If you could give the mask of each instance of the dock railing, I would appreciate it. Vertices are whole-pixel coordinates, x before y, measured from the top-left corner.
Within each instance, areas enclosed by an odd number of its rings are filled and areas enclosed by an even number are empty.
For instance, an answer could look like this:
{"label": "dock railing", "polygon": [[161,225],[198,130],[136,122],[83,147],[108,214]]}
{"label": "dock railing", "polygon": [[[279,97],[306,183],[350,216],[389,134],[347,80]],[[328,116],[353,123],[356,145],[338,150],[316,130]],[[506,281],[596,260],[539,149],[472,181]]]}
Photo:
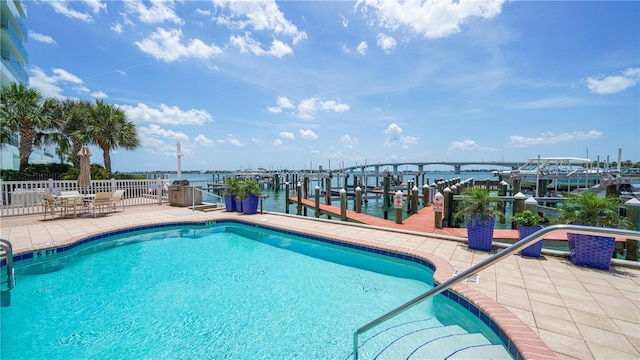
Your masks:
{"label": "dock railing", "polygon": [[512,245],[471,267],[455,275],[451,278],[400,306],[373,320],[357,329],[353,334],[353,359],[358,360],[359,335],[406,311],[415,306],[449,289],[455,285],[502,260],[506,257],[514,254],[528,245],[539,240],[552,233],[567,232],[590,235],[618,236],[633,240],[640,240],[640,232],[629,230],[573,225],[553,225],[544,228],[528,236]]}

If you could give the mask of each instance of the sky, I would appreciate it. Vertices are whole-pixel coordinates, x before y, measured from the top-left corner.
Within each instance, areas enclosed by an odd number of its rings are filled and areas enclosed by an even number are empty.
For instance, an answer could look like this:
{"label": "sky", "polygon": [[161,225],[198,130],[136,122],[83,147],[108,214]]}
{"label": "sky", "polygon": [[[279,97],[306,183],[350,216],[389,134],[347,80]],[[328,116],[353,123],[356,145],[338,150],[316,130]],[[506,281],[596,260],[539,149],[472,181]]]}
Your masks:
{"label": "sky", "polygon": [[[112,171],[176,171],[178,142],[181,149],[181,170],[292,169],[333,169],[364,164],[439,161],[521,161],[539,156],[567,156],[616,161],[621,147],[623,160],[640,161],[640,1],[403,1],[381,0],[335,1],[83,1],[26,1],[30,85],[47,97],[105,101],[118,106],[137,127],[142,146],[132,151],[117,149],[111,153]],[[91,162],[102,164],[100,150],[95,148]]]}

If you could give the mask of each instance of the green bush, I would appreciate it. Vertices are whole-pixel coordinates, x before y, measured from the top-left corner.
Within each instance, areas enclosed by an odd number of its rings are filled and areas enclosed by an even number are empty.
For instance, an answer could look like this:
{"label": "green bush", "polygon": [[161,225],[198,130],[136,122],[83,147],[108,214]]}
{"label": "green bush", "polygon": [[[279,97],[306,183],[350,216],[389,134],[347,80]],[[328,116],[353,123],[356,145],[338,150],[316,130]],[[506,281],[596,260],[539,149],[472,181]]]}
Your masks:
{"label": "green bush", "polygon": [[593,192],[589,191],[585,191],[578,193],[572,193],[568,194],[568,200],[560,206],[561,215],[554,222],[564,224],[578,224],[587,226],[617,228],[630,228],[631,224],[626,218],[620,215],[619,208],[622,202],[620,198],[614,195],[600,196]]}
{"label": "green bush", "polygon": [[536,213],[529,210],[525,210],[515,214],[511,218],[511,223],[524,226],[532,226],[539,225],[541,221],[541,217]]}

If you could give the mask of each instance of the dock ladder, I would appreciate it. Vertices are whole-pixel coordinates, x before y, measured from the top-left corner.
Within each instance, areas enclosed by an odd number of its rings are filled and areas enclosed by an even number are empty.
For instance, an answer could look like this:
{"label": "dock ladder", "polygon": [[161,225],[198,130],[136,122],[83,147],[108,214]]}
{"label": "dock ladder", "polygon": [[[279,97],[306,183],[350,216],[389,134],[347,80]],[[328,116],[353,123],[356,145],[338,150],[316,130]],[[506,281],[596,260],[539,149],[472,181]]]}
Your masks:
{"label": "dock ladder", "polygon": [[[13,287],[15,287],[15,271],[13,267],[13,252],[11,243],[8,240],[0,238],[0,251],[2,251],[0,254],[0,261],[5,259],[6,265],[6,281],[3,277],[0,283],[0,302],[2,307],[10,306],[11,300],[11,296],[10,292]],[[6,283],[6,289],[4,288]]]}

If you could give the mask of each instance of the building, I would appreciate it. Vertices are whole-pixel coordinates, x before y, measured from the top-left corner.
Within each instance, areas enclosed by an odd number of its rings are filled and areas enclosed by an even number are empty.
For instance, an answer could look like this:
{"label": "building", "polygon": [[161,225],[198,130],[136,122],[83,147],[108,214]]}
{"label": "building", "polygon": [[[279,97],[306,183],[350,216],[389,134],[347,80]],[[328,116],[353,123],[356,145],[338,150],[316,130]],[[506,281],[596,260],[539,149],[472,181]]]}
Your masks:
{"label": "building", "polygon": [[[27,9],[21,0],[0,0],[0,52],[1,56],[0,69],[0,86],[4,87],[15,82],[29,85],[29,77],[25,69],[28,62],[28,55],[24,45],[27,38],[27,29],[23,21],[27,15]],[[18,135],[16,134],[9,139],[3,139],[4,144],[0,152],[0,168],[18,170],[19,166]],[[30,163],[55,163],[54,147],[47,147],[44,149],[34,148],[30,158]]]}

